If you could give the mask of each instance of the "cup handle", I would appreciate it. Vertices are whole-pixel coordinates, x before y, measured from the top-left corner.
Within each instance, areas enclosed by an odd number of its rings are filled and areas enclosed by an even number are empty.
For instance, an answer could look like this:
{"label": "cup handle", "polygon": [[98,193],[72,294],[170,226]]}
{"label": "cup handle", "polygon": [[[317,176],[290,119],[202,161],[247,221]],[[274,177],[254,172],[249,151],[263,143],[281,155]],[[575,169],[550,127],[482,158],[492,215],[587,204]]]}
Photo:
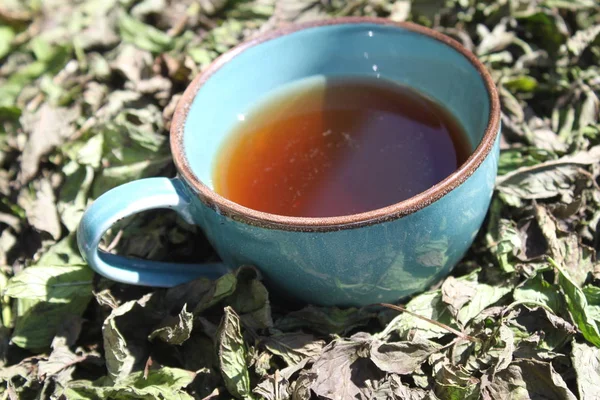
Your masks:
{"label": "cup handle", "polygon": [[223,264],[186,264],[151,261],[125,257],[112,254],[100,250],[98,246],[104,233],[116,222],[126,217],[143,211],[162,208],[175,210],[187,223],[194,224],[189,211],[190,199],[183,189],[183,183],[177,178],[156,177],[143,179],[127,183],[110,190],[98,198],[85,212],[77,230],[78,245],[83,257],[96,272],[113,280],[130,284],[163,287],[171,287],[201,277],[216,279],[230,270]]}

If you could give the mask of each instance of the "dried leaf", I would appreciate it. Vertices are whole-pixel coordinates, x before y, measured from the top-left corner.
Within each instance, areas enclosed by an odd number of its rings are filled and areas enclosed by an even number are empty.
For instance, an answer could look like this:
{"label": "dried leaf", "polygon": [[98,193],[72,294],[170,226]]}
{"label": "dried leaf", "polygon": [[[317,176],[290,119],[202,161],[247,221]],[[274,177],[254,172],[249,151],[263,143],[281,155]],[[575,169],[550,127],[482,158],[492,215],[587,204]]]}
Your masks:
{"label": "dried leaf", "polygon": [[172,37],[165,33],[155,28],[140,21],[126,13],[122,13],[119,17],[119,30],[123,41],[132,43],[141,49],[157,53],[169,50],[173,45]]}
{"label": "dried leaf", "polygon": [[79,115],[80,111],[76,108],[69,109],[61,107],[55,107],[45,104],[33,115],[23,115],[21,122],[25,130],[29,136],[22,154],[20,175],[19,179],[22,184],[27,182],[33,178],[37,172],[41,157],[46,155],[57,146],[62,143],[75,132],[73,123]]}
{"label": "dried leaf", "polygon": [[313,306],[308,306],[300,310],[291,312],[275,322],[275,328],[285,332],[293,331],[303,328],[307,328],[317,333],[328,334],[334,333],[343,334],[359,326],[366,325],[370,319],[374,317],[374,314],[363,309],[350,308],[346,309],[317,307]]}
{"label": "dried leaf", "polygon": [[578,153],[571,156],[566,156],[560,159],[544,162],[533,166],[520,168],[502,176],[497,179],[497,189],[504,194],[524,199],[541,199],[550,198],[559,195],[573,197],[573,186],[576,178],[582,176],[580,166],[588,165],[600,162],[600,147],[595,147],[587,151]]}
{"label": "dried leaf", "polygon": [[114,382],[119,383],[125,380],[134,372],[141,369],[147,360],[149,349],[148,336],[154,326],[162,320],[161,314],[154,309],[153,298],[152,294],[148,294],[137,300],[126,302],[112,311],[104,321],[102,328],[102,333],[108,377]]}
{"label": "dried leaf", "polygon": [[573,350],[571,360],[577,376],[577,383],[580,399],[590,399],[600,397],[600,389],[597,384],[600,378],[600,349],[597,347],[593,347],[585,343],[580,343],[572,341]]}
{"label": "dried leaf", "polygon": [[[449,333],[448,330],[407,313],[402,313],[396,317],[390,322],[383,332],[386,335],[396,330],[402,339],[428,339],[439,338]],[[455,326],[455,321],[450,312],[443,302],[441,291],[432,291],[420,295],[414,298],[406,305],[406,309],[419,316],[434,320],[450,326]]]}
{"label": "dried leaf", "polygon": [[547,398],[567,400],[575,400],[576,398],[567,386],[564,380],[554,369],[550,363],[541,362],[532,360],[523,359],[514,362],[506,369],[496,374],[490,384],[482,388],[482,399],[487,400],[506,398],[533,399],[542,398]]}
{"label": "dried leaf", "polygon": [[442,294],[442,301],[448,305],[454,317],[459,313],[457,312],[477,294],[477,283],[469,279],[457,279],[451,276],[444,281],[441,288]]}
{"label": "dried leaf", "polygon": [[446,359],[442,355],[438,355],[433,363],[433,371],[435,375],[435,384],[434,391],[437,397],[444,399],[446,398],[469,399],[477,399],[479,396],[479,380],[469,374],[464,368],[454,366]]}
{"label": "dried leaf", "polygon": [[[356,398],[361,392],[360,387],[366,380],[377,376],[377,372],[372,363],[361,354],[366,351],[368,355],[369,341],[362,338],[349,339],[351,340],[338,339],[332,342],[324,348],[319,358],[315,361],[311,370],[317,377],[311,386],[312,391],[322,398],[333,400]],[[337,379],[329,379],[334,375]]]}
{"label": "dried leaf", "polygon": [[575,57],[579,57],[587,47],[591,45],[600,33],[600,25],[594,25],[586,29],[578,31],[571,37],[566,41],[566,46],[570,53],[572,53]]}
{"label": "dried leaf", "polygon": [[383,343],[378,341],[371,343],[370,357],[374,364],[383,371],[403,375],[410,374],[416,370],[430,355],[438,351],[441,346],[429,341],[423,341]]}
{"label": "dried leaf", "polygon": [[239,318],[233,310],[229,307],[225,307],[225,312],[217,333],[218,341],[217,349],[220,369],[222,375],[227,389],[231,395],[237,398],[243,399],[251,397],[251,392],[250,379],[246,362],[247,350],[241,332],[240,322]]}
{"label": "dried leaf", "polygon": [[153,341],[156,337],[167,343],[176,345],[180,345],[190,337],[193,327],[193,314],[186,310],[186,306],[185,304],[180,313],[175,317],[170,316],[162,322],[160,327],[155,330],[149,335],[148,340]]}
{"label": "dried leaf", "polygon": [[323,340],[318,340],[312,335],[298,332],[277,334],[264,338],[261,342],[269,352],[282,358],[289,367],[296,365],[303,360],[316,357],[322,350],[325,344]]}

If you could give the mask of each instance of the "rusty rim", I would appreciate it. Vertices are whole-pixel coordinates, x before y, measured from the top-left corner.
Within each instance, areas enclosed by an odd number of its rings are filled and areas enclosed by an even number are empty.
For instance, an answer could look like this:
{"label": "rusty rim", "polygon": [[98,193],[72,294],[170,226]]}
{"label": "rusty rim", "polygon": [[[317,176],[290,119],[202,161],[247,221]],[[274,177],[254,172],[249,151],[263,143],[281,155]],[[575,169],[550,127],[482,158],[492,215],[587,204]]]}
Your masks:
{"label": "rusty rim", "polygon": [[[287,26],[268,32],[239,45],[219,57],[192,81],[185,91],[176,108],[170,132],[170,143],[175,164],[181,176],[190,185],[205,204],[222,214],[251,225],[275,229],[299,231],[332,231],[369,225],[399,218],[415,212],[435,202],[463,183],[484,161],[492,149],[499,129],[500,117],[500,106],[497,92],[490,74],[474,54],[467,50],[455,40],[436,31],[409,22],[395,22],[379,18],[363,17],[346,17]],[[488,123],[482,140],[471,155],[463,165],[443,180],[429,189],[403,201],[381,208],[361,213],[343,216],[316,218],[283,216],[250,209],[222,197],[200,181],[190,168],[184,152],[183,139],[185,122],[195,95],[206,81],[225,64],[244,51],[261,43],[308,28],[342,24],[360,24],[362,23],[375,24],[400,28],[428,36],[449,46],[467,58],[479,73],[484,82],[489,98],[489,110]]]}

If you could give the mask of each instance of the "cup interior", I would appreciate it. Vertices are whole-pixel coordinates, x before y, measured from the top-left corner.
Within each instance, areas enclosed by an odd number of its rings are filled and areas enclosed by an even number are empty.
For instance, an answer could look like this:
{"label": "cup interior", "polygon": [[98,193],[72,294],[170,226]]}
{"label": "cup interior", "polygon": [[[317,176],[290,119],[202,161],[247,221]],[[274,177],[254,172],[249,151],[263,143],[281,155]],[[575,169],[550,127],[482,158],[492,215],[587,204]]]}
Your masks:
{"label": "cup interior", "polygon": [[183,128],[182,151],[191,172],[212,191],[214,162],[222,144],[236,125],[244,122],[245,116],[262,101],[287,87],[307,78],[325,80],[329,77],[369,76],[407,85],[434,99],[448,109],[462,125],[474,150],[482,140],[489,122],[490,108],[490,95],[481,74],[469,59],[451,46],[433,37],[399,26],[365,22],[315,26],[279,36],[233,53],[207,73],[190,106]]}

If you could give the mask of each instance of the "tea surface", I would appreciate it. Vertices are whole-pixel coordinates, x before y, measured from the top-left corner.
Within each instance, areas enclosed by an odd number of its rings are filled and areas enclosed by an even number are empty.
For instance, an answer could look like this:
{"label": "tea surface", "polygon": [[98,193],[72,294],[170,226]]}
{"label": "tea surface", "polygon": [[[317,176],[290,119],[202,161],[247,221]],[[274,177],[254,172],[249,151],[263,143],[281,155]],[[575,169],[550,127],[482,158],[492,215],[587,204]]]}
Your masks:
{"label": "tea surface", "polygon": [[219,151],[214,167],[213,182],[215,191],[226,198],[249,208],[275,214],[300,217],[327,217],[353,214],[381,208],[409,198],[435,185],[456,170],[470,155],[471,149],[462,127],[448,110],[414,90],[388,81],[371,78],[338,78],[298,85],[269,99],[243,117]]}

